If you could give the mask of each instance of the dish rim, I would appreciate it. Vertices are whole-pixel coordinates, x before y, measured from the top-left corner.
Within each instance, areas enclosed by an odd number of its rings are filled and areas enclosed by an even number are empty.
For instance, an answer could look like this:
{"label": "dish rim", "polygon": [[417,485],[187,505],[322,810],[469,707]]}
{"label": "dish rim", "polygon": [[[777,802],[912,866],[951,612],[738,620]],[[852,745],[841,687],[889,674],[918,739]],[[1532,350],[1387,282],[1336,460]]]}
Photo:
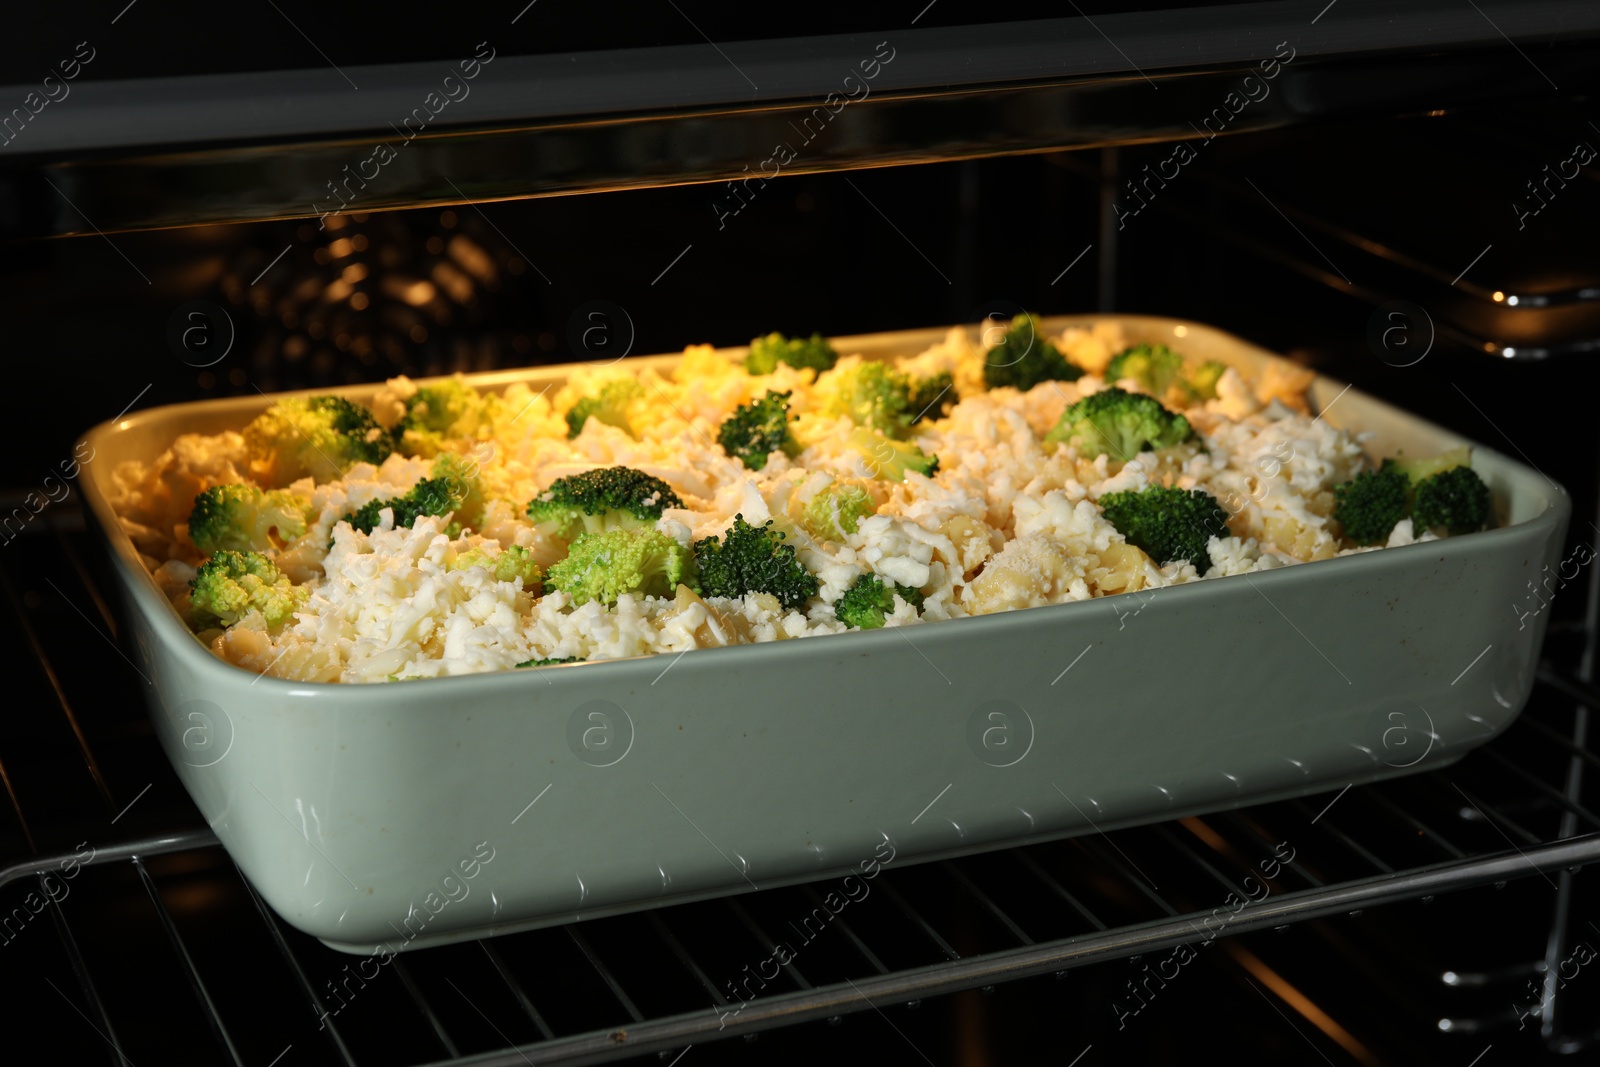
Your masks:
{"label": "dish rim", "polygon": [[[140,611],[155,635],[173,649],[198,684],[264,683],[263,697],[308,699],[381,699],[392,704],[394,692],[386,683],[296,681],[255,673],[218,658],[198,641],[143,564],[130,536],[121,528],[102,481],[104,471],[130,458],[117,456],[110,464],[92,465],[80,482],[87,504],[119,570],[136,573],[141,580],[127,581],[131,611]],[[1160,588],[1164,599],[1214,596],[1215,582],[1241,577],[1273,587],[1289,582],[1307,566],[1329,564],[1471,540],[1472,545],[1523,535],[1527,526],[1556,526],[1570,509],[1570,496],[1563,486],[1544,476],[1552,488],[1538,513],[1493,529],[1348,556],[1309,561],[1251,574],[1199,580]],[[76,448],[88,444],[97,460],[101,449],[137,426],[191,414],[200,407],[211,413],[257,413],[281,398],[332,394],[366,402],[384,383],[376,382],[350,386],[307,389],[159,405],[96,424],[78,437]],[[1071,326],[1090,327],[1104,321],[1118,322],[1136,333],[1152,331],[1201,331],[1234,348],[1263,360],[1292,361],[1222,329],[1200,322],[1163,316],[1087,313],[1039,317],[1053,334]],[[490,678],[509,685],[512,677],[579,668],[608,670],[596,683],[664,654],[647,652],[638,656],[406,680],[432,684],[429,694],[447,703],[460,694],[447,686],[486,686]],[[959,622],[976,639],[976,626],[1048,625],[1097,604],[1136,593],[1117,593],[1084,600],[936,621],[935,627]],[[1336,399],[1347,391],[1422,428],[1530,474],[1537,469],[1320,372],[1311,386],[1336,389]],[[830,337],[836,349],[851,355],[851,346],[874,348],[925,341],[923,348],[945,337],[952,328],[965,329],[972,338],[975,323]],[[481,389],[498,389],[515,383],[565,378],[577,369],[596,366],[596,361],[579,361],[465,374],[467,382]],[[895,634],[910,640],[907,629],[923,634],[920,626],[808,636],[802,639],[809,649],[818,639],[849,638],[865,654]],[[639,370],[671,368],[683,358],[682,352],[615,359]],[[747,351],[747,345],[715,348],[718,356],[731,359]],[[744,645],[684,651],[733,653],[747,650]],[[412,379],[420,384],[451,379],[453,374]]]}

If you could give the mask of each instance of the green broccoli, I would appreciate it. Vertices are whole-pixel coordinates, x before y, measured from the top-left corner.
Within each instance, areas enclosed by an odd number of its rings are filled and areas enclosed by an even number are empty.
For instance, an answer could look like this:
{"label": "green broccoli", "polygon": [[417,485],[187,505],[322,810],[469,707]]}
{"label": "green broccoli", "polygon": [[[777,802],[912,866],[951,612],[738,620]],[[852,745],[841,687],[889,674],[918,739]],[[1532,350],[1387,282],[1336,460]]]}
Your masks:
{"label": "green broccoli", "polygon": [[920,591],[895,583],[887,585],[874,573],[862,573],[834,605],[835,615],[843,623],[863,630],[884,627],[886,615],[894,611],[896,595],[915,608],[919,608],[924,598]]}
{"label": "green broccoli", "polygon": [[515,664],[515,668],[534,668],[587,661],[582,657],[552,657],[550,658],[535,658]]}
{"label": "green broccoli", "polygon": [[1183,384],[1186,392],[1195,402],[1216,399],[1218,382],[1227,369],[1227,365],[1218,361],[1212,360],[1203,362],[1190,373]]}
{"label": "green broccoli", "polygon": [[912,442],[892,440],[866,427],[856,427],[847,437],[846,444],[861,457],[872,478],[893,481],[904,481],[906,471],[915,471],[931,478],[939,468],[938,457],[926,455]]}
{"label": "green broccoli", "polygon": [[1047,338],[1042,324],[1036,316],[1025,313],[1013,318],[1002,340],[990,349],[985,357],[984,378],[988,388],[1013,387],[1025,392],[1045,380],[1073,381],[1082,376],[1083,371],[1069,362]]}
{"label": "green broccoli", "polygon": [[776,597],[785,608],[799,607],[819,590],[818,580],[797,558],[794,548],[783,543],[785,534],[772,529],[771,519],[758,527],[749,525],[740,513],[721,539],[710,537],[694,543],[693,550],[700,577],[700,591],[703,595],[736,598],[752,592],[768,593]]}
{"label": "green broccoli", "polygon": [[825,414],[846,416],[858,426],[875,429],[892,438],[905,439],[919,410],[911,406],[913,386],[911,380],[883,362],[863,361],[850,368],[836,368],[817,383],[825,398],[822,409]]}
{"label": "green broccoli", "polygon": [[1228,537],[1227,513],[1212,495],[1202,490],[1187,490],[1151,485],[1140,491],[1122,491],[1105,494],[1098,500],[1106,518],[1123,535],[1127,542],[1143,550],[1160,564],[1187,559],[1202,576],[1212,567],[1207,545],[1210,537]]}
{"label": "green broccoli", "polygon": [[780,361],[799,369],[811,368],[819,373],[831,369],[837,361],[838,354],[820,334],[814,334],[808,339],[788,339],[783,334],[775,332],[751,341],[746,358],[746,370],[753,375],[773,374]]}
{"label": "green broccoli", "polygon": [[[418,517],[425,515],[440,516],[456,512],[462,507],[469,493],[469,488],[459,477],[447,476],[423,478],[404,494],[390,498],[373,500],[354,511],[342,517],[360,532],[370,534],[380,523],[382,510],[386,508],[392,510],[395,529],[411,528]],[[452,538],[460,534],[460,522],[452,522],[446,531]]]}
{"label": "green broccoli", "polygon": [[578,437],[588,419],[592,417],[603,423],[619,428],[631,436],[636,436],[629,420],[629,409],[632,403],[643,395],[643,387],[636,379],[619,379],[605,384],[596,395],[579,399],[567,413],[568,438]]}
{"label": "green broccoli", "polygon": [[632,468],[618,466],[588,471],[559,479],[526,506],[526,514],[542,535],[570,541],[581,533],[597,533],[615,529],[643,527],[653,528],[666,507],[681,508],[684,502],[664,481]]}
{"label": "green broccoli", "polygon": [[1392,459],[1384,461],[1384,467],[1404,475],[1408,483],[1413,514],[1418,531],[1442,528],[1452,534],[1473,532],[1487,526],[1493,516],[1489,488],[1471,468],[1470,448],[1461,446],[1433,456],[1414,460]]}
{"label": "green broccoli", "polygon": [[196,613],[215,617],[223,627],[232,626],[251,610],[259,610],[270,628],[277,628],[292,618],[296,609],[305,603],[309,592],[303,587],[293,586],[287,577],[282,576],[275,565],[260,553],[224,550],[215,553],[197,569],[195,578],[190,581],[192,607]]}
{"label": "green broccoli", "polygon": [[481,485],[479,464],[473,457],[453,452],[441,452],[435,458],[430,471],[430,478],[450,482],[459,501],[454,509],[455,525],[477,529],[481,524],[486,503]]}
{"label": "green broccoli", "polygon": [[263,490],[244,484],[229,484],[210,487],[196,496],[188,522],[190,537],[197,548],[208,554],[224,549],[239,551],[264,550],[279,547],[304,535],[312,512],[311,501],[287,490]]}
{"label": "green broccoli", "polygon": [[357,462],[382,463],[392,452],[392,438],[366,408],[339,396],[288,397],[277,401],[243,430],[253,474],[269,485],[284,485],[310,474],[319,483],[339,479]]}
{"label": "green broccoli", "polygon": [[1346,538],[1359,546],[1386,542],[1396,523],[1410,514],[1418,531],[1440,529],[1455,535],[1480,530],[1492,520],[1492,504],[1488,488],[1470,466],[1470,450],[1463,446],[1429,457],[1413,460],[1385,459],[1379,469],[1364,471],[1351,481],[1335,486],[1335,518],[1342,524]]}
{"label": "green broccoli", "polygon": [[462,570],[474,567],[481,567],[489,571],[496,581],[517,581],[525,588],[533,588],[544,578],[542,568],[533,560],[528,549],[514,545],[496,555],[491,555],[480,547],[474,547],[457,555],[449,566],[448,570]]}
{"label": "green broccoli", "polygon": [[860,520],[876,511],[875,500],[864,487],[847,483],[835,482],[818,491],[805,506],[799,523],[805,532],[820,540],[842,541],[846,535],[857,533]]}
{"label": "green broccoli", "polygon": [[487,420],[491,398],[485,397],[464,382],[454,378],[420,386],[406,401],[406,413],[393,432],[400,452],[410,456],[434,456],[441,452],[449,438],[475,437]]}
{"label": "green broccoli", "polygon": [[1115,356],[1108,365],[1104,377],[1108,383],[1128,379],[1136,381],[1145,392],[1155,397],[1164,397],[1170,385],[1182,378],[1184,370],[1184,358],[1164,344],[1141,344],[1130,348]]}
{"label": "green broccoli", "polygon": [[1068,407],[1043,440],[1046,446],[1064,442],[1070,444],[1086,459],[1105,454],[1116,460],[1127,461],[1144,451],[1173,446],[1191,438],[1192,431],[1187,418],[1166,408],[1152,396],[1111,387],[1084,398]]}
{"label": "green broccoli", "polygon": [[922,378],[907,375],[882,362],[864,361],[847,369],[837,368],[818,382],[824,397],[822,411],[826,415],[846,416],[859,426],[875,429],[891,438],[906,439],[913,425],[923,420],[941,418],[956,401],[952,376],[945,372]]}
{"label": "green broccoli", "polygon": [[911,380],[908,408],[913,414],[912,425],[925,420],[935,420],[945,416],[958,399],[953,386],[953,376],[948,372],[941,372],[927,377]]}
{"label": "green broccoli", "polygon": [[545,578],[545,588],[560,590],[570,595],[575,606],[594,600],[611,605],[623,594],[669,597],[679,583],[694,585],[694,556],[674,539],[651,528],[634,527],[579,534],[563,560],[551,566]]}
{"label": "green broccoli", "polygon": [[1484,528],[1491,520],[1491,497],[1489,489],[1480,476],[1467,465],[1449,468],[1426,478],[1415,486],[1414,515],[1416,525],[1423,529],[1444,529],[1450,534],[1470,533]]}
{"label": "green broccoli", "polygon": [[792,457],[800,452],[800,448],[791,431],[788,399],[792,393],[768,391],[765,396],[739,407],[721,425],[718,432],[719,443],[730,457],[738,458],[747,469],[760,470],[766,466],[771,452],[782,451]]}
{"label": "green broccoli", "polygon": [[1403,472],[1390,461],[1378,469],[1363,471],[1350,481],[1334,486],[1335,502],[1334,517],[1342,526],[1345,537],[1357,545],[1368,545],[1386,542],[1394,526],[1409,513],[1409,482]]}

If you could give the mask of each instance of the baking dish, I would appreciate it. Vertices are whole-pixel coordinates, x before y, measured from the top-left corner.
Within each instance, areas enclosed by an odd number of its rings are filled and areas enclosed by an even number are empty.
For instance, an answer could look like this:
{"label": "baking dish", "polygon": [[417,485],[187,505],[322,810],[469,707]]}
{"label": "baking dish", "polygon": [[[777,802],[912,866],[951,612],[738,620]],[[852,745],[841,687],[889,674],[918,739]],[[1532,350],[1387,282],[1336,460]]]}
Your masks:
{"label": "baking dish", "polygon": [[[82,486],[119,578],[128,626],[162,745],[207,821],[267,902],[289,922],[335,948],[359,954],[441,943],[646,907],[1178,817],[1444,766],[1505,728],[1528,697],[1546,616],[1520,607],[1544,567],[1557,567],[1570,507],[1565,491],[1531,469],[1475,444],[1473,464],[1494,491],[1502,525],[1482,533],[1160,590],[919,626],[642,658],[386,685],[317,685],[252,675],[218,660],[193,638],[144,570],[107,502],[115,462],[155,457],[177,434],[238,428],[270,401],[252,397],[141,411],[90,431]],[[1330,379],[1317,379],[1310,399],[1330,423],[1370,431],[1369,452],[1427,454],[1464,441]],[[1255,373],[1272,355],[1207,326],[1148,316],[1049,318],[1050,330],[1115,317],[1131,342],[1157,341]],[[838,339],[840,351],[887,357],[916,354],[945,335],[933,329]],[[567,369],[554,366],[474,376],[478,388],[561,382]],[[677,356],[636,360],[666,371]]]}

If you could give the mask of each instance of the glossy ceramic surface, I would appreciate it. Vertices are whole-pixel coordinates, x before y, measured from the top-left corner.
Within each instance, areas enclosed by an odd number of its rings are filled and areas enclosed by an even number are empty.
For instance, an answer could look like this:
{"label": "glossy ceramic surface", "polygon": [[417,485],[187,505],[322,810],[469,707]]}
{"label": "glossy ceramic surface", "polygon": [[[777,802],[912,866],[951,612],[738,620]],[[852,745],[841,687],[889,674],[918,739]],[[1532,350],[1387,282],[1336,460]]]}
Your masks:
{"label": "glossy ceramic surface", "polygon": [[[1528,698],[1546,614],[1527,614],[1529,583],[1558,566],[1570,505],[1559,485],[1489,449],[1474,445],[1474,465],[1494,490],[1503,525],[1474,535],[1166,589],[914,627],[500,674],[368,686],[295,683],[246,673],[216,659],[192,637],[145,572],[106,503],[116,461],[156,456],[178,433],[239,427],[269,402],[260,397],[146,410],[91,430],[82,486],[119,573],[128,624],[162,744],[203,815],[268,903],[293,925],[351,953],[458,940],[707,896],[1003,847],[1309,793],[1445,765],[1504,729]],[[1460,438],[1325,378],[1311,395],[1330,423],[1372,432],[1369,451],[1426,453],[1461,443]],[[1255,369],[1272,355],[1200,324],[1119,315],[1130,340],[1168,341],[1191,355]],[[943,329],[838,339],[839,349],[889,357],[918,353]],[[565,367],[477,376],[479,388],[562,380]],[[1052,330],[1096,317],[1049,319]]]}

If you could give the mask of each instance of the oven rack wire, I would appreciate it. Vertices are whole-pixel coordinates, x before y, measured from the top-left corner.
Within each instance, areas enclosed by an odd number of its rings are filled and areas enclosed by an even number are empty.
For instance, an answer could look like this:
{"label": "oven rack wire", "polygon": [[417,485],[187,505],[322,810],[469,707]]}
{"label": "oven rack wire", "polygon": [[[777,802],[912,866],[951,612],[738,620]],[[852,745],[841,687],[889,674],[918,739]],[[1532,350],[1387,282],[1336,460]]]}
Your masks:
{"label": "oven rack wire", "polygon": [[[328,950],[271,913],[202,825],[146,729],[139,680],[120,648],[89,679],[73,673],[72,657],[118,638],[116,620],[92,566],[81,517],[63,510],[32,526],[18,547],[0,552],[0,593],[36,676],[30,729],[0,728],[0,773],[15,826],[0,827],[0,940],[23,945],[47,977],[16,1008],[81,1019],[82,1039],[120,1065],[146,1061],[151,1041],[187,1040],[221,1062],[261,1064],[262,1023],[242,1006],[253,997],[284,1008],[288,1045],[318,1045],[325,1062],[501,1065],[608,1062],[758,1032],[1047,975],[1174,948],[1477,887],[1541,877],[1557,889],[1546,944],[1531,944],[1517,973],[1544,977],[1534,1016],[1550,1048],[1574,1048],[1594,1035],[1569,1031],[1555,968],[1570,947],[1574,872],[1600,858],[1600,820],[1584,796],[1600,758],[1587,744],[1587,708],[1600,702],[1584,671],[1544,662],[1532,704],[1503,735],[1446,770],[1307,798],[882,872],[870,896],[839,910],[813,948],[793,919],[820,914],[831,880],[397,955],[381,995],[348,969],[354,959]],[[102,943],[106,913],[140,926],[139,944],[163,954],[167,988],[134,995]],[[1516,1020],[1506,1011],[1439,1019],[1441,1031],[1489,1032]],[[54,932],[11,925],[22,900],[45,901]],[[1573,636],[1588,643],[1590,627],[1554,626],[1546,651]],[[217,948],[217,938],[254,947],[249,968]],[[82,877],[87,904],[63,892],[65,870]],[[1486,978],[1463,971],[1443,974],[1444,985],[1472,985]],[[126,1006],[154,992],[162,1018]],[[382,1008],[384,1035],[352,1010]],[[775,962],[774,945],[799,942],[787,963]],[[568,983],[590,988],[576,1011]],[[101,702],[84,707],[79,694],[98,686]],[[141,815],[117,826],[157,786]],[[92,856],[66,841],[92,837]]]}

